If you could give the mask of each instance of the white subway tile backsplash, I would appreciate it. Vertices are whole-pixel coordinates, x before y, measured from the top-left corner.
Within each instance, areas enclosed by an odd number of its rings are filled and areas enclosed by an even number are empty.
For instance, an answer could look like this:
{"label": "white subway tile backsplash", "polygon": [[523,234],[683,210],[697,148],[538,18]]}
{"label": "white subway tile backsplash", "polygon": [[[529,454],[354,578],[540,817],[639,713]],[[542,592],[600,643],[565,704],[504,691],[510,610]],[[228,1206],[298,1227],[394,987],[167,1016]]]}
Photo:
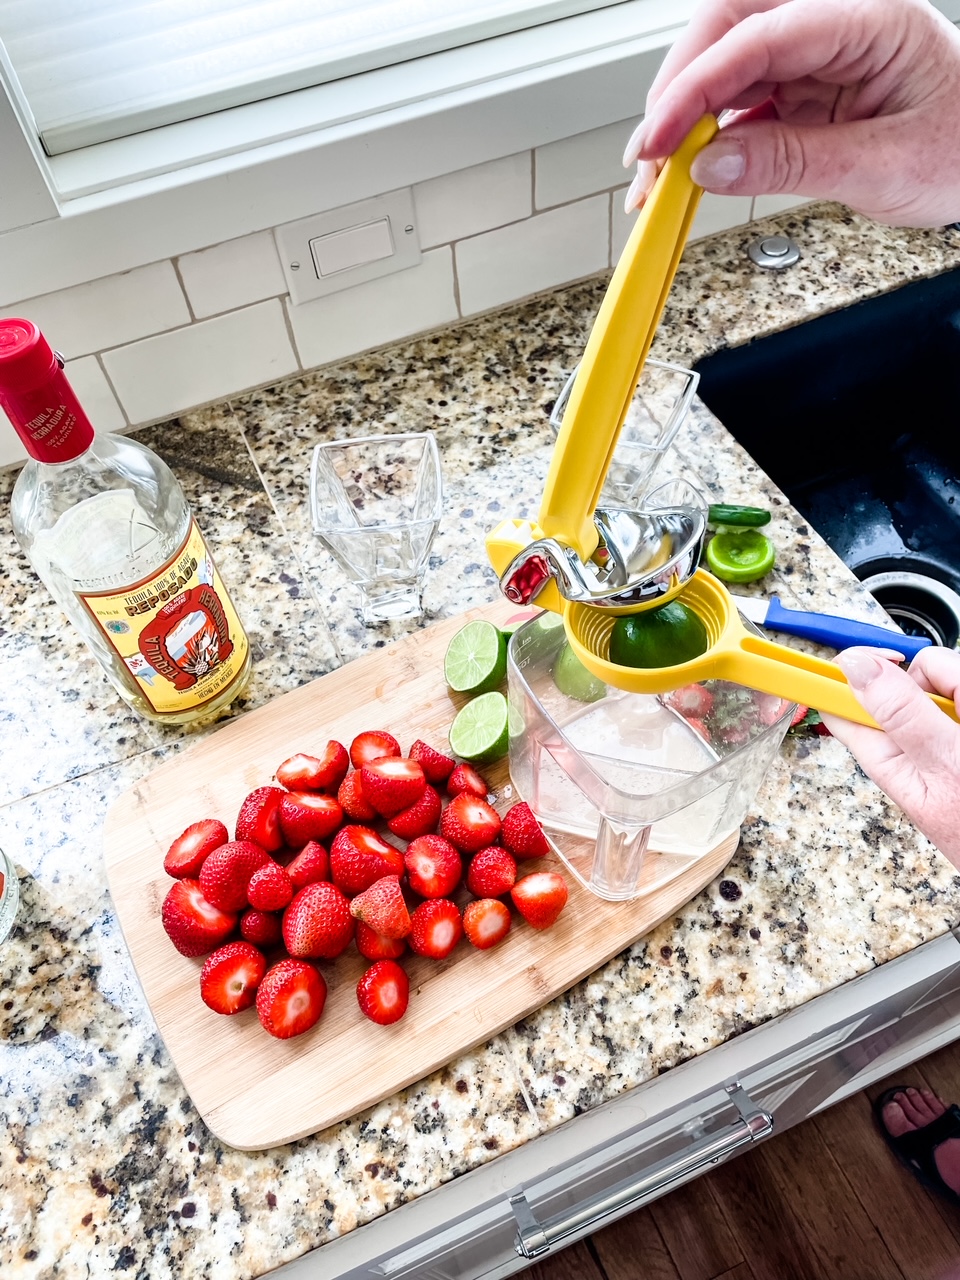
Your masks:
{"label": "white subway tile backsplash", "polygon": [[755,197],[752,216],[755,220],[790,210],[810,202],[812,198],[803,197],[795,195],[767,195]]}
{"label": "white subway tile backsplash", "polygon": [[242,307],[261,300],[285,294],[287,290],[272,232],[260,232],[180,257],[178,263],[183,284],[195,315],[201,318]]}
{"label": "white subway tile backsplash", "polygon": [[69,359],[93,353],[188,323],[191,316],[171,261],[163,261],[7,306],[6,313],[25,317],[37,323],[53,347]]}
{"label": "white subway tile backsplash", "polygon": [[461,306],[464,315],[482,311],[599,271],[607,265],[609,248],[609,196],[600,195],[537,215],[527,220],[459,242],[455,247]]}
{"label": "white subway tile backsplash", "polygon": [[298,368],[287,330],[280,301],[274,299],[104,353],[103,362],[131,423],[137,424],[155,420],[293,374]]}
{"label": "white subway tile backsplash", "polygon": [[[702,196],[688,240],[695,240],[710,234],[749,222],[751,207],[751,197],[723,196],[707,193]],[[613,263],[618,260],[636,218],[636,212],[625,213],[623,204],[627,188],[613,193],[612,248]]]}
{"label": "white subway tile backsplash", "polygon": [[65,372],[80,402],[97,431],[113,431],[126,429],[126,419],[100,364],[94,355],[66,362]]}
{"label": "white subway tile backsplash", "polygon": [[532,153],[528,151],[474,166],[416,185],[413,189],[421,247],[427,248],[461,239],[530,216],[532,204]]}
{"label": "white subway tile backsplash", "polygon": [[312,367],[456,320],[458,316],[455,295],[451,248],[446,246],[425,253],[419,265],[298,306],[291,306],[289,312],[295,340],[303,367]]}
{"label": "white subway tile backsplash", "polygon": [[535,152],[535,207],[539,210],[560,204],[611,188],[624,181],[625,172],[622,163],[624,149],[637,122],[638,116],[539,147]]}

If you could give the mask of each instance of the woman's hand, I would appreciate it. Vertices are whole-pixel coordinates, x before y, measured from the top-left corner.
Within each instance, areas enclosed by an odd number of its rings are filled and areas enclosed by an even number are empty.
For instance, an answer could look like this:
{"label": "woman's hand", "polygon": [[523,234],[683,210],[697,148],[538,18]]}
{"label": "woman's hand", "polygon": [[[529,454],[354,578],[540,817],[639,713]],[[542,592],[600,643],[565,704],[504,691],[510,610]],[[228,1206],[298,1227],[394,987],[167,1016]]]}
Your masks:
{"label": "woman's hand", "polygon": [[941,711],[922,691],[938,693],[956,701],[960,692],[960,652],[935,647],[922,650],[906,671],[867,648],[850,648],[836,658],[856,696],[885,732],[830,716],[822,716],[832,734],[850,749],[866,773],[887,793],[954,865],[960,867],[960,726]]}
{"label": "woman's hand", "polygon": [[960,32],[925,0],[705,0],[665,59],[648,97],[646,116],[627,145],[624,165],[638,161],[638,173],[627,197],[627,209],[642,204],[663,159],[672,153],[702,114],[731,111],[719,137],[701,152],[691,169],[695,181],[712,193],[755,195],[781,193],[835,199],[875,219],[895,225],[938,226],[960,219]]}

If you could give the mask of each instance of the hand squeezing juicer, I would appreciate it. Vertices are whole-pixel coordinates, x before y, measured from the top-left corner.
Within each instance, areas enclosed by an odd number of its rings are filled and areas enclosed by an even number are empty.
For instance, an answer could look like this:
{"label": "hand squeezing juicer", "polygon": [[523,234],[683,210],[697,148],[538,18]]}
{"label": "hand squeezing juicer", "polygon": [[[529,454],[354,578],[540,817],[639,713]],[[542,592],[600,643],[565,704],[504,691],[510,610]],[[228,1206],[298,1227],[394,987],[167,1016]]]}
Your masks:
{"label": "hand squeezing juicer", "polygon": [[[537,523],[506,519],[487,536],[487,552],[506,596],[516,603],[535,603],[562,616],[568,643],[585,667],[604,683],[628,692],[658,694],[703,680],[724,679],[875,727],[875,722],[858,702],[837,665],[775,643],[746,629],[724,584],[697,566],[706,531],[704,512],[682,506],[639,512],[597,507],[623,421],[640,378],[702,191],[689,177],[692,159],[718,132],[715,118],[704,116],[665,165],[634,226],[594,322],[553,453]],[[610,634],[617,616],[662,605],[676,597],[699,616],[709,637],[706,652],[691,661],[663,667],[634,668],[609,661]],[[950,699],[929,695],[946,714],[958,718]]]}

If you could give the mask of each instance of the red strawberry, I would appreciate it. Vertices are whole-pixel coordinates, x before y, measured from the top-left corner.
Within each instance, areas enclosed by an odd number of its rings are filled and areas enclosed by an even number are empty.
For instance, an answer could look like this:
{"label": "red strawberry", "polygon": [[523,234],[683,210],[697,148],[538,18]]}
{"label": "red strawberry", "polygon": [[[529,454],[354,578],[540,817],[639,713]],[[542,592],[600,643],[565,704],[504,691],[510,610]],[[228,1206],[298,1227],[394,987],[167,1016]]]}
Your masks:
{"label": "red strawberry", "polygon": [[454,759],[441,753],[423,741],[418,739],[412,745],[408,754],[410,759],[417,761],[421,766],[428,783],[436,785],[446,782],[455,767],[456,763]]}
{"label": "red strawberry", "polygon": [[378,880],[350,902],[350,911],[354,918],[361,920],[382,936],[394,940],[408,937],[411,928],[410,916],[402,894],[397,876],[387,876]]}
{"label": "red strawberry", "polygon": [[204,895],[210,903],[224,911],[240,912],[248,905],[247,888],[253,873],[266,863],[272,861],[268,853],[256,843],[244,840],[225,843],[208,855],[200,871],[199,882]]}
{"label": "red strawberry", "polygon": [[473,853],[495,843],[500,833],[501,821],[495,810],[483,799],[469,792],[462,792],[453,798],[442,814],[439,829],[440,835],[447,839],[463,853]]}
{"label": "red strawberry", "polygon": [[279,818],[280,801],[287,793],[279,787],[266,786],[258,788],[249,794],[242,803],[237,819],[235,837],[239,841],[253,841],[271,853],[281,848],[283,841]]}
{"label": "red strawberry", "polygon": [[448,795],[453,796],[466,792],[477,796],[482,799],[486,799],[488,792],[487,784],[480,774],[469,764],[459,763],[450,775],[447,784]]}
{"label": "red strawberry", "polygon": [[374,963],[362,976],[357,985],[357,998],[362,1014],[380,1025],[388,1025],[400,1020],[406,1011],[409,997],[409,980],[405,972],[394,960],[386,959]]}
{"label": "red strawberry", "polygon": [[376,811],[370,804],[363,792],[360,771],[355,771],[350,773],[345,777],[338,790],[337,798],[346,816],[356,822],[369,822],[375,820],[378,815]]}
{"label": "red strawberry", "polygon": [[564,879],[556,872],[545,871],[531,874],[519,879],[511,891],[511,897],[516,908],[528,923],[535,929],[542,930],[551,927],[559,916],[568,899],[568,891]]}
{"label": "red strawberry", "polygon": [[401,756],[401,749],[398,740],[387,732],[382,730],[364,731],[356,736],[351,744],[349,752],[351,763],[355,769],[360,770],[364,764],[385,756]]}
{"label": "red strawberry", "polygon": [[760,693],[755,696],[760,723],[768,726],[774,724],[784,713],[789,704],[786,700],[773,695]]}
{"label": "red strawberry", "polygon": [[298,754],[283,762],[276,772],[276,779],[290,791],[323,791],[334,794],[349,769],[349,757],[345,747],[334,739],[327,743],[323,756],[319,758],[305,754]]}
{"label": "red strawberry", "polygon": [[511,917],[508,907],[501,900],[489,898],[471,901],[467,905],[463,914],[463,930],[474,947],[483,950],[491,948],[502,940],[511,928]]}
{"label": "red strawberry", "polygon": [[280,915],[250,908],[240,916],[240,933],[245,940],[262,947],[272,947],[282,942],[282,929]]}
{"label": "red strawberry", "polygon": [[702,719],[708,715],[713,707],[715,699],[713,693],[700,684],[689,684],[666,694],[662,699],[664,704],[677,711],[684,716]]}
{"label": "red strawberry", "polygon": [[513,805],[504,815],[501,835],[502,845],[518,859],[538,857],[549,854],[550,847],[541,827],[527,803],[521,802]]}
{"label": "red strawberry", "polygon": [[463,928],[460,913],[455,903],[448,899],[433,899],[421,903],[412,914],[411,922],[410,947],[416,954],[436,959],[444,959],[449,956],[462,936]]}
{"label": "red strawberry", "polygon": [[211,951],[225,942],[236,926],[237,914],[218,909],[206,899],[198,881],[190,879],[177,880],[168,892],[160,909],[163,927],[178,951],[185,956],[198,956]]}
{"label": "red strawberry", "polygon": [[365,797],[378,813],[384,816],[391,816],[417,803],[424,793],[426,782],[422,768],[417,762],[397,757],[384,757],[362,766],[361,773],[361,784]]}
{"label": "red strawberry", "polygon": [[392,959],[398,959],[406,950],[406,942],[402,939],[388,939],[383,937],[363,922],[358,920],[357,924],[356,940],[357,948],[361,955],[369,960]]}
{"label": "red strawberry", "polygon": [[256,997],[257,1014],[263,1027],[274,1037],[285,1039],[301,1034],[311,1028],[319,1019],[323,1011],[327,990],[325,981],[313,966],[302,960],[287,958],[271,968],[261,982]]}
{"label": "red strawberry", "polygon": [[389,875],[400,876],[404,871],[403,854],[372,829],[357,825],[349,825],[342,828],[334,838],[330,850],[330,867],[332,880],[345,895],[353,896],[364,891],[377,880]]}
{"label": "red strawberry", "polygon": [[324,846],[315,841],[309,841],[286,867],[287,874],[295,887],[299,888],[309,883],[329,880],[329,856]]}
{"label": "red strawberry", "polygon": [[247,898],[250,906],[262,911],[277,911],[287,906],[294,895],[294,885],[285,869],[272,861],[266,863],[254,872],[247,887]]}
{"label": "red strawberry", "polygon": [[688,726],[701,736],[706,742],[711,743],[711,734],[703,720],[696,718],[686,717]]}
{"label": "red strawberry", "polygon": [[426,834],[412,841],[404,854],[404,864],[407,872],[410,888],[424,898],[436,899],[448,897],[459,883],[462,875],[462,863],[459,853],[449,841],[438,835]]}
{"label": "red strawberry", "polygon": [[307,884],[298,891],[283,914],[282,929],[284,943],[291,956],[334,959],[346,949],[354,935],[354,924],[348,899],[332,884],[325,882]]}
{"label": "red strawberry", "polygon": [[404,839],[411,840],[435,831],[441,815],[442,805],[440,796],[435,788],[427,784],[419,800],[414,804],[389,817],[386,824],[393,834]]}
{"label": "red strawberry", "polygon": [[217,949],[205,961],[200,974],[200,991],[203,1002],[216,1013],[231,1015],[251,1007],[255,1003],[257,989],[266,972],[266,960],[257,947],[246,941],[235,941]]}
{"label": "red strawberry", "polygon": [[215,849],[229,840],[228,830],[221,821],[210,819],[204,819],[187,827],[185,831],[173,841],[164,859],[164,870],[174,878],[196,878],[207,855]]}
{"label": "red strawberry", "polygon": [[809,707],[799,704],[796,709],[791,719],[789,728],[793,728],[800,724],[806,717],[809,711]]}
{"label": "red strawberry", "polygon": [[339,827],[343,819],[343,811],[337,800],[329,795],[300,791],[286,793],[280,804],[280,825],[284,838],[289,845],[298,848],[313,840],[323,840]]}
{"label": "red strawberry", "polygon": [[512,855],[504,849],[497,846],[491,846],[478,852],[471,861],[466,882],[468,890],[478,898],[496,898],[508,893],[515,883],[517,874],[517,864]]}

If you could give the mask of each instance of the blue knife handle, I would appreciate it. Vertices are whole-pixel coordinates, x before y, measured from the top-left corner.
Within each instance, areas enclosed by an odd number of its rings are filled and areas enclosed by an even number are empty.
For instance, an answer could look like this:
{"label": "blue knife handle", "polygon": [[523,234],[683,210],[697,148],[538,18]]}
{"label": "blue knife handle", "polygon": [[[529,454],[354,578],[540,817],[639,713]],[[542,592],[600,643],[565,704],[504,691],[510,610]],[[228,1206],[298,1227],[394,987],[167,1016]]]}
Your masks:
{"label": "blue knife handle", "polygon": [[921,649],[931,646],[932,642],[929,638],[910,637],[877,625],[829,615],[789,609],[781,605],[779,598],[773,597],[769,601],[766,618],[763,625],[768,629],[813,640],[840,650],[856,645],[888,648],[902,653],[907,660],[912,660]]}

